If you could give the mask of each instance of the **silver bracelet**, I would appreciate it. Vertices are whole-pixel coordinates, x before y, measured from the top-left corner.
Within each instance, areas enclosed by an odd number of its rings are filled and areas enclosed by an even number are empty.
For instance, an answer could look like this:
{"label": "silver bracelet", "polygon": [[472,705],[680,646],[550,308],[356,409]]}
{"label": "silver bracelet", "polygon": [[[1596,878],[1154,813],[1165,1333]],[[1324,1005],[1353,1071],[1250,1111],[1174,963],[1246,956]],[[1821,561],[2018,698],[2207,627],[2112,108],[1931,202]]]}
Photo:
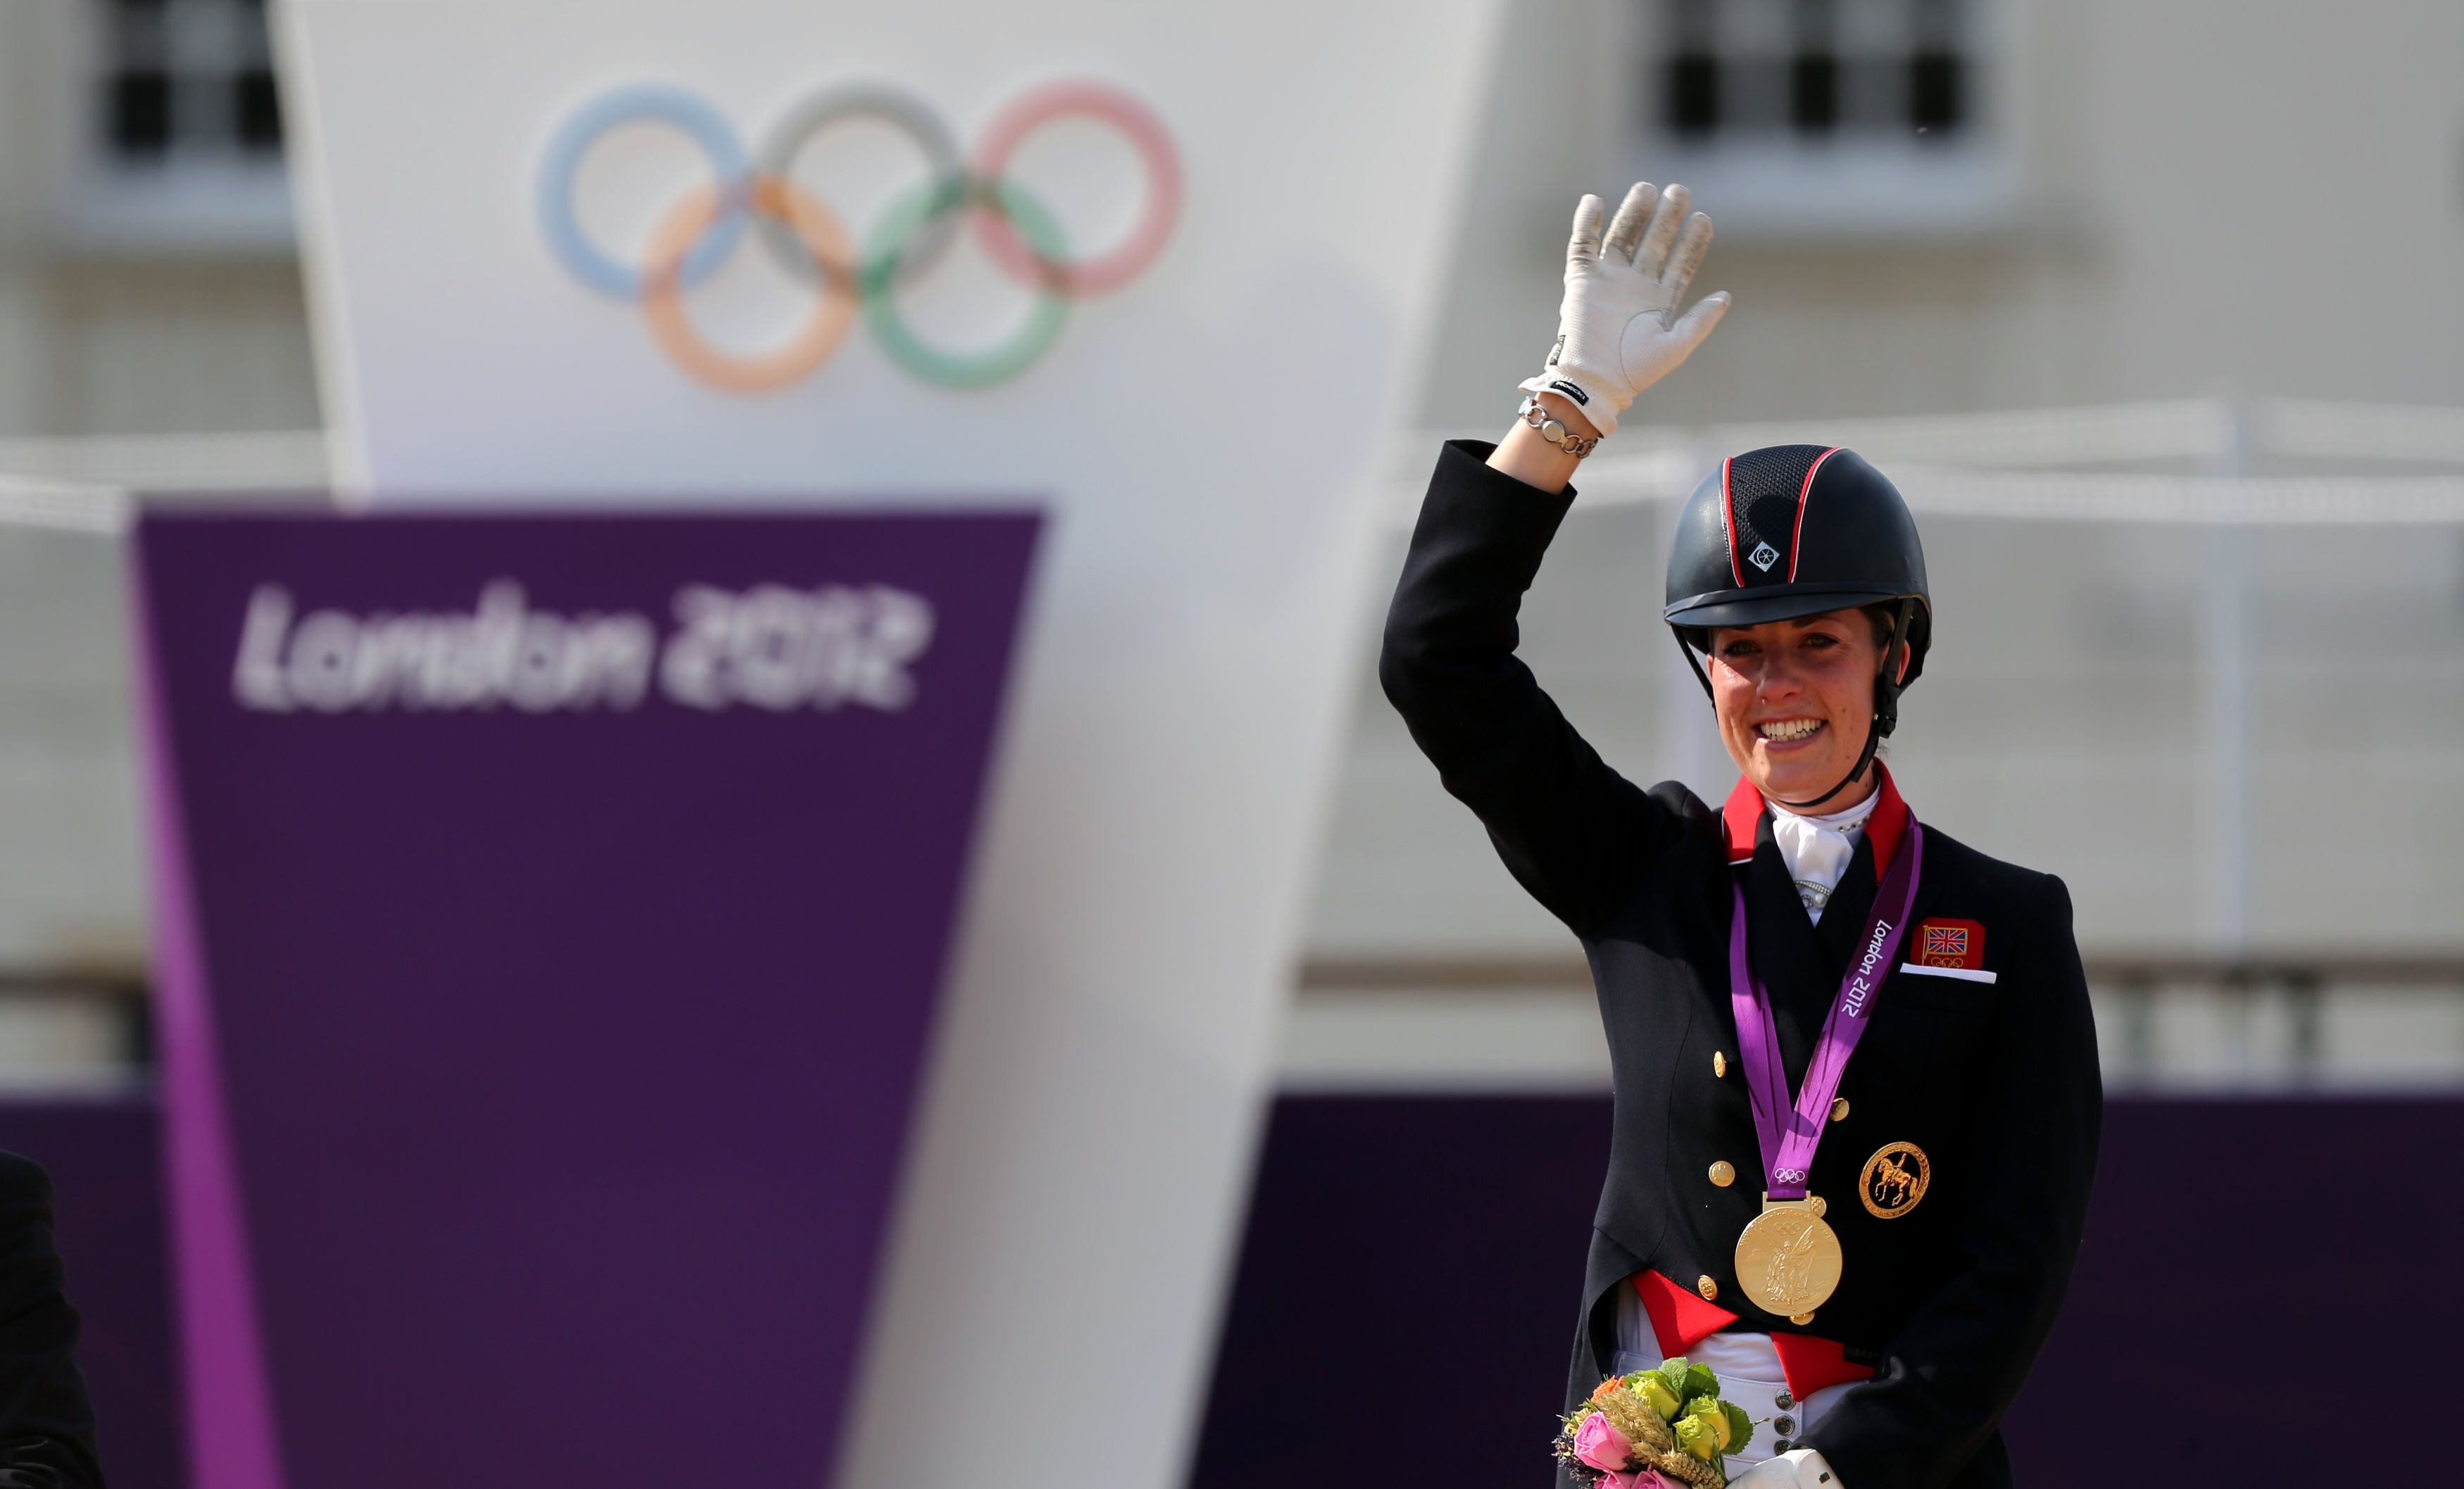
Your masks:
{"label": "silver bracelet", "polygon": [[1528,394],[1518,411],[1523,423],[1538,431],[1544,441],[1558,447],[1578,460],[1587,456],[1599,443],[1600,436],[1584,437],[1572,435],[1563,423],[1548,415],[1537,395]]}

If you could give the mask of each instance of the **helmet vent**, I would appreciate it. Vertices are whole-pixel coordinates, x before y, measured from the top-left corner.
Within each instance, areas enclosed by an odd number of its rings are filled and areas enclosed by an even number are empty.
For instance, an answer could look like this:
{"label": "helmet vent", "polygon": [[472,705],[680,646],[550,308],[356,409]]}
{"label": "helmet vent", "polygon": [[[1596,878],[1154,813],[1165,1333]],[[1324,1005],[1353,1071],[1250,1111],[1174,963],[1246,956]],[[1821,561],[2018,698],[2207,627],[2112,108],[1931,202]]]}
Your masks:
{"label": "helmet vent", "polygon": [[1811,472],[1829,451],[1829,447],[1801,445],[1766,448],[1734,457],[1727,463],[1726,492],[1733,574],[1741,587],[1749,583],[1736,560],[1740,556],[1763,576],[1771,576],[1783,559],[1788,559],[1783,580],[1793,576],[1800,507]]}

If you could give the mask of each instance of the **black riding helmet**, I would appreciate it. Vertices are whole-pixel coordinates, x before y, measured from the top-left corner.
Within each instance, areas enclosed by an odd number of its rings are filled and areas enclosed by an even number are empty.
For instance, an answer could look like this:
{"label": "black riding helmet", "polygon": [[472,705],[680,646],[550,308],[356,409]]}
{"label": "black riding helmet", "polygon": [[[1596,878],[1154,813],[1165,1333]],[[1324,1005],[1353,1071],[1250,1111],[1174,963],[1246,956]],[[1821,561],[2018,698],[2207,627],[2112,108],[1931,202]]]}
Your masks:
{"label": "black riding helmet", "polygon": [[[1680,518],[1668,567],[1664,617],[1707,695],[1711,686],[1694,653],[1709,651],[1711,628],[1747,626],[1877,603],[1894,604],[1895,623],[1876,685],[1873,727],[1855,767],[1837,785],[1810,801],[1783,803],[1798,809],[1821,804],[1863,776],[1880,743],[1895,730],[1899,692],[1920,674],[1930,639],[1931,615],[1924,558],[1915,523],[1896,487],[1865,460],[1844,448],[1780,445],[1728,458],[1695,490]],[[1903,646],[1907,658],[1905,679],[1896,677]]]}

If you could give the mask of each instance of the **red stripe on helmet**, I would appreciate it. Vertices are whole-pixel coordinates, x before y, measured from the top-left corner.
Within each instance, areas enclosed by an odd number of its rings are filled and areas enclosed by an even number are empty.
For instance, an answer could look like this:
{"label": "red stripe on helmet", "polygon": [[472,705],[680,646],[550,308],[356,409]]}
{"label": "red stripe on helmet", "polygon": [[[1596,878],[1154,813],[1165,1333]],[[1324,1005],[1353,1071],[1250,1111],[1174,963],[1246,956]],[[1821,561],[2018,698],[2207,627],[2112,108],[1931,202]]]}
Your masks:
{"label": "red stripe on helmet", "polygon": [[1723,517],[1732,572],[1737,587],[1742,588],[1746,586],[1737,549],[1737,526],[1733,510],[1733,495],[1730,484],[1731,459],[1723,459],[1721,478],[1723,499]]}
{"label": "red stripe on helmet", "polygon": [[1796,577],[1800,550],[1803,516],[1816,472],[1831,456],[1838,452],[1841,447],[1832,447],[1824,451],[1810,467],[1802,482],[1792,536],[1788,580],[1793,583]]}

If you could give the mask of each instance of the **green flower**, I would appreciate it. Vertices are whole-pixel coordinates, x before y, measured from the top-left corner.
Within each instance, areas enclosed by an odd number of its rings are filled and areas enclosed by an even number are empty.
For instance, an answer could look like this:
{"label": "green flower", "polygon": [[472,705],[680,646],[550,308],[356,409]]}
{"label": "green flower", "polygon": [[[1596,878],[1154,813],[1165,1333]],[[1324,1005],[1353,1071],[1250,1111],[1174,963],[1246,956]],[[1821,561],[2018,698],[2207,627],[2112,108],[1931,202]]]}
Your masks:
{"label": "green flower", "polygon": [[1703,1397],[1689,1404],[1687,1419],[1703,1421],[1713,1430],[1722,1452],[1730,1451],[1734,1432],[1725,1403],[1713,1397]]}
{"label": "green flower", "polygon": [[1677,1418],[1682,1412],[1682,1399],[1673,1391],[1657,1371],[1644,1371],[1636,1376],[1635,1391],[1664,1420]]}
{"label": "green flower", "polygon": [[1708,1463],[1718,1457],[1721,1451],[1720,1437],[1726,1425],[1724,1414],[1716,1427],[1711,1419],[1703,1415],[1689,1414],[1679,1419],[1671,1425],[1681,1450],[1701,1460]]}

